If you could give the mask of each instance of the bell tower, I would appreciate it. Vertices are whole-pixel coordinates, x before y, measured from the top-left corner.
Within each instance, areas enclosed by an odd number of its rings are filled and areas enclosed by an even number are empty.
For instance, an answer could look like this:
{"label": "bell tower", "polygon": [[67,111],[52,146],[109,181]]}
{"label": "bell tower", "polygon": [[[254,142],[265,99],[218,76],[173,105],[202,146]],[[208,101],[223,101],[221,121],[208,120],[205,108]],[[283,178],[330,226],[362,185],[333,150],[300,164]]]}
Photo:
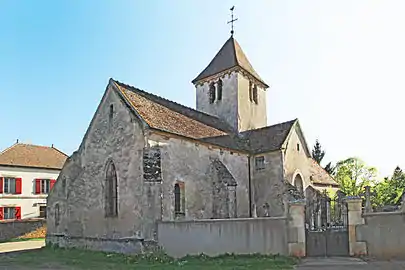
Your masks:
{"label": "bell tower", "polygon": [[224,120],[234,128],[234,130],[239,132],[247,130],[259,128],[267,126],[266,97],[266,90],[268,86],[260,77],[253,68],[240,46],[233,36],[233,26],[231,36],[225,43],[209,64],[192,82],[196,88],[196,109]]}

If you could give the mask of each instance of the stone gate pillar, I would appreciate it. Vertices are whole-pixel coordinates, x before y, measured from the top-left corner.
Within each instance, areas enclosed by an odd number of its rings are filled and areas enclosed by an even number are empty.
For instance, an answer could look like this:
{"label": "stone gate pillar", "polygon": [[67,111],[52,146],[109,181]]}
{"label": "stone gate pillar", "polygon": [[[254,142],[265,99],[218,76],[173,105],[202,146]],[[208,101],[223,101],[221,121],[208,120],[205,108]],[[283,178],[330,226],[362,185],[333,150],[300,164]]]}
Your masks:
{"label": "stone gate pillar", "polygon": [[302,257],[306,257],[305,226],[305,200],[296,200],[298,201],[289,202],[288,215],[288,250],[290,256]]}
{"label": "stone gate pillar", "polygon": [[356,234],[356,226],[359,225],[364,224],[364,220],[362,216],[362,199],[357,197],[349,197],[344,199],[347,204],[348,212],[348,222],[349,244],[349,251],[351,256],[358,256],[367,255],[367,247],[365,242],[357,241]]}

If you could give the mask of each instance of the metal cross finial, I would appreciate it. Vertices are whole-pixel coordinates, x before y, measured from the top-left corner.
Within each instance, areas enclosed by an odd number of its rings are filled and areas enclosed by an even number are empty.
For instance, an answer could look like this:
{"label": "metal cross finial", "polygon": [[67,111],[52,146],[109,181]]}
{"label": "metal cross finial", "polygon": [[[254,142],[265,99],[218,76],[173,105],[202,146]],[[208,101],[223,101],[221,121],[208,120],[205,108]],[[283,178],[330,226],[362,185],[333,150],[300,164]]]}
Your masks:
{"label": "metal cross finial", "polygon": [[228,24],[231,23],[231,36],[233,36],[234,32],[234,22],[238,20],[238,18],[234,19],[234,15],[233,13],[235,6],[233,6],[230,8],[231,12],[231,21],[228,22]]}

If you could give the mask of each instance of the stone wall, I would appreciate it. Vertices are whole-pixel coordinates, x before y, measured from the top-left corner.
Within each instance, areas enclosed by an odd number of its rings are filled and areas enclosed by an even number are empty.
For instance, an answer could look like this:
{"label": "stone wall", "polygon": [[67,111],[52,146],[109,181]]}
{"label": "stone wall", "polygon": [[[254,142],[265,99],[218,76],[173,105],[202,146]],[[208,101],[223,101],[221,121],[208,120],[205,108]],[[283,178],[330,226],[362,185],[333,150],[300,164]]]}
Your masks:
{"label": "stone wall", "polygon": [[[130,237],[137,233],[147,238],[153,236],[153,228],[147,224],[153,224],[156,217],[149,214],[148,185],[144,184],[142,172],[142,157],[146,142],[143,124],[131,111],[126,103],[120,97],[118,92],[113,84],[109,85],[79,149],[67,161],[59,176],[58,180],[48,197],[48,213],[47,220],[49,234],[65,233],[72,237],[94,237],[115,238]],[[106,170],[107,165],[110,161],[114,162],[117,176],[118,198],[118,216],[105,218],[105,196]],[[59,207],[59,223],[56,219],[56,212]],[[110,106],[114,106],[111,120],[110,118]],[[147,219],[152,219],[149,223]]]}
{"label": "stone wall", "polygon": [[245,254],[257,253],[266,254],[288,254],[287,233],[287,218],[261,218],[249,219],[226,219],[206,220],[184,221],[174,221],[162,222],[158,224],[158,237],[159,245],[171,256],[178,257],[182,257],[189,254],[192,255],[203,253],[210,256],[215,256],[226,253]]}
{"label": "stone wall", "polygon": [[0,242],[6,241],[17,238],[40,238],[45,237],[46,223],[45,219],[26,219],[24,220],[20,220],[4,221],[0,222]]}
{"label": "stone wall", "polygon": [[[263,217],[267,216],[276,217],[285,215],[285,208],[283,196],[285,190],[285,186],[283,176],[283,163],[281,150],[257,155],[251,157],[251,166],[252,182],[253,212],[253,216]],[[255,168],[255,157],[264,156],[265,167],[262,169]]]}
{"label": "stone wall", "polygon": [[276,254],[302,257],[306,255],[305,240],[304,212],[305,202],[297,201],[289,204],[288,215],[281,217],[256,218],[220,219],[185,221],[164,221],[158,223],[158,239],[159,245],[165,252],[174,257],[182,257],[186,255],[195,255],[203,253],[210,256],[215,256],[227,253],[244,254],[251,254],[255,253],[266,254]]}
{"label": "stone wall", "polygon": [[135,238],[122,238],[118,239],[89,237],[72,237],[62,234],[48,234],[46,237],[46,245],[55,245],[62,248],[76,248],[94,250],[108,252],[112,252],[128,254],[133,254],[140,253],[146,251],[152,250],[156,247],[156,243],[152,243]]}
{"label": "stone wall", "polygon": [[[249,189],[247,155],[246,155],[191,141],[172,137],[167,137],[157,134],[150,134],[148,143],[151,145],[158,144],[161,150],[162,170],[162,180],[161,184],[162,192],[162,220],[175,220],[174,205],[174,186],[176,182],[183,182],[185,189],[185,219],[203,219],[214,218],[213,213],[213,180],[216,178],[212,169],[214,159],[220,161],[232,175],[236,182],[236,203],[237,217],[249,217]],[[223,204],[227,203],[227,196],[221,198]]]}
{"label": "stone wall", "polygon": [[405,212],[376,212],[374,213],[367,213],[363,214],[364,224],[356,225],[356,240],[359,242],[365,242],[367,250],[367,255],[373,257],[384,259],[398,258],[405,259]]}

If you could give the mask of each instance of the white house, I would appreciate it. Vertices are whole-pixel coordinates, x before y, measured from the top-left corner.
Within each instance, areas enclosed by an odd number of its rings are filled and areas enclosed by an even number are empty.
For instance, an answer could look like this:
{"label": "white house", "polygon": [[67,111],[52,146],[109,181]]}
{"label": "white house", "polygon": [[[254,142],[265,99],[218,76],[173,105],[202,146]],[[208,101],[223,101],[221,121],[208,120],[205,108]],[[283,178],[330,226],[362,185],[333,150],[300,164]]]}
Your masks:
{"label": "white house", "polygon": [[0,153],[0,220],[15,219],[24,219],[29,218],[46,217],[46,199],[48,194],[52,188],[68,156],[52,146],[50,147],[19,143],[18,142]]}

